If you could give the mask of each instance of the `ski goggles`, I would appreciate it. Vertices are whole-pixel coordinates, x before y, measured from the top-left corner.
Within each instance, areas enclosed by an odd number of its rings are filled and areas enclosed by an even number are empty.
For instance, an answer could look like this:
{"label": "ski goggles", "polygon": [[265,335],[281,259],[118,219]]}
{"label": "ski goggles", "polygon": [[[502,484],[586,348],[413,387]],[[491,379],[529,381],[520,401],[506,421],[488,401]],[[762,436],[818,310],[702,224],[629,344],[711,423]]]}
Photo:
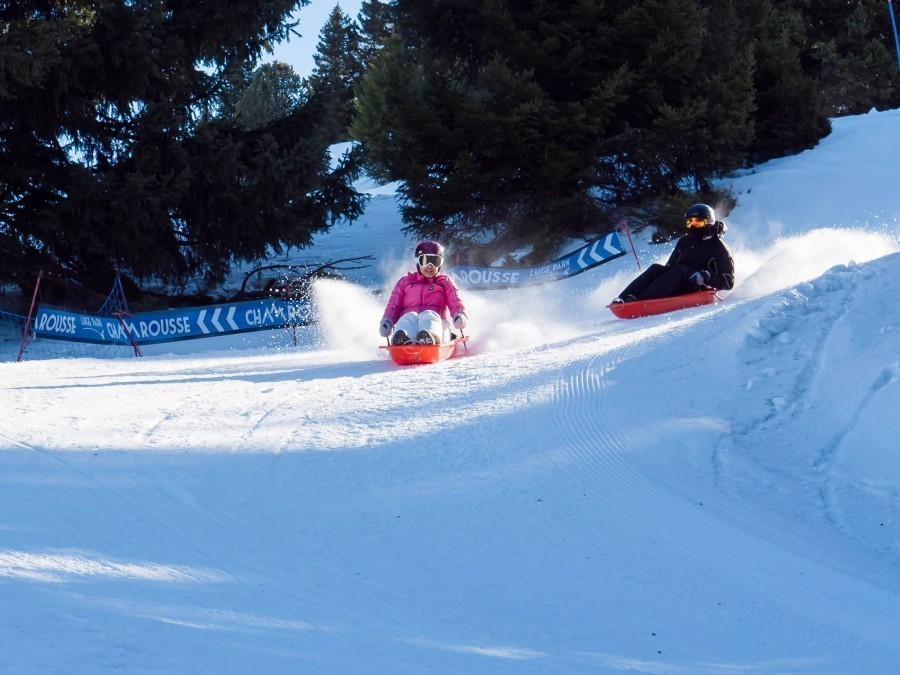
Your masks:
{"label": "ski goggles", "polygon": [[422,267],[425,267],[430,265],[436,268],[440,268],[443,263],[443,257],[436,254],[424,254],[417,257],[418,264]]}
{"label": "ski goggles", "polygon": [[697,217],[691,217],[686,219],[686,223],[687,227],[704,227],[710,223],[705,219]]}

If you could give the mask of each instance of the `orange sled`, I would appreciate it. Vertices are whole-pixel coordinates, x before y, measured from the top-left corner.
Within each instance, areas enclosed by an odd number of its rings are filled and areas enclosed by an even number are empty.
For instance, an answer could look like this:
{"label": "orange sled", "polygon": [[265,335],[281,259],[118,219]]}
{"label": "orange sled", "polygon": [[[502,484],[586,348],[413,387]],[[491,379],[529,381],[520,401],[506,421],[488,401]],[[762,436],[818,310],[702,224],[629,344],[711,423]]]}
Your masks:
{"label": "orange sled", "polygon": [[433,345],[425,345],[412,343],[404,345],[381,346],[380,348],[389,350],[392,360],[399,365],[406,365],[432,363],[444,360],[454,355],[458,344],[468,342],[469,338],[464,336],[445,343]]}
{"label": "orange sled", "polygon": [[655,315],[692,307],[710,304],[720,300],[716,295],[717,291],[713,289],[689,294],[651,300],[616,303],[607,306],[616,317],[626,319]]}

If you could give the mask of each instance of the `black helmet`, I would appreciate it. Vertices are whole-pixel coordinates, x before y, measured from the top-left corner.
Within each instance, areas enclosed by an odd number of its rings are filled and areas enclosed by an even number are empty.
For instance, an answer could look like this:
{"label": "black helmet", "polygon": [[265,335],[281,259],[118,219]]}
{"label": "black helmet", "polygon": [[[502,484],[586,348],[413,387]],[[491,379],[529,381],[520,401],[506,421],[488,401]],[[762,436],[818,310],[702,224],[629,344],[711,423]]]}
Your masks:
{"label": "black helmet", "polygon": [[713,225],[716,221],[716,215],[714,210],[710,205],[699,203],[691,206],[686,210],[684,215],[687,227],[691,227],[691,222],[692,218],[697,218],[703,221],[704,225]]}
{"label": "black helmet", "polygon": [[417,245],[415,253],[417,264],[417,271],[427,264],[431,264],[440,271],[442,266],[444,257],[444,248],[440,243],[431,240],[421,242]]}

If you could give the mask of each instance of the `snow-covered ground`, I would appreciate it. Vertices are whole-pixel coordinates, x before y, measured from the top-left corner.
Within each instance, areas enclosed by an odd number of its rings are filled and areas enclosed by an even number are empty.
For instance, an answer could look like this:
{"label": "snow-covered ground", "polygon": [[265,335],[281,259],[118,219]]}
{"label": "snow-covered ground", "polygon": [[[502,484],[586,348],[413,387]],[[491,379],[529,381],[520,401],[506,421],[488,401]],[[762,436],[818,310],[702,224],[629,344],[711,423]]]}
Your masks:
{"label": "snow-covered ground", "polygon": [[[567,281],[527,290],[469,295],[471,348],[466,356],[431,366],[397,368],[377,348],[382,301],[372,294],[404,271],[411,253],[391,194],[375,196],[360,223],[335,227],[312,252],[323,259],[373,253],[377,263],[354,282],[328,282],[317,288],[324,322],[296,347],[280,332],[155,347],[144,359],[53,359],[0,364],[0,673],[553,673],[892,673],[900,667],[900,355],[899,162],[900,110],[835,120],[834,132],[814,150],[771,162],[729,181],[740,204],[726,219],[740,279],[729,299],[718,305],[633,321],[616,321],[604,307],[636,272],[634,259],[624,258]],[[644,266],[671,249],[639,245]]]}

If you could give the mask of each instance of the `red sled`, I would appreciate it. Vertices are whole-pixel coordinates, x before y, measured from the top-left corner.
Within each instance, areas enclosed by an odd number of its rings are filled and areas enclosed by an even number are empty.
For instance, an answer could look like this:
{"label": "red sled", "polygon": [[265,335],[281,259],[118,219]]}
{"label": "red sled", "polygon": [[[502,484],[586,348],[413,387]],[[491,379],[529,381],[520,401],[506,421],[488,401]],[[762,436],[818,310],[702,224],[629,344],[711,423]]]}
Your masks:
{"label": "red sled", "polygon": [[412,343],[404,345],[383,345],[379,348],[389,350],[392,360],[399,365],[427,364],[446,360],[455,354],[458,343],[466,344],[469,339],[466,335],[442,344],[428,345]]}
{"label": "red sled", "polygon": [[607,306],[617,318],[628,319],[655,315],[698,306],[710,304],[720,300],[715,289],[651,300],[643,300],[621,303],[614,303]]}

